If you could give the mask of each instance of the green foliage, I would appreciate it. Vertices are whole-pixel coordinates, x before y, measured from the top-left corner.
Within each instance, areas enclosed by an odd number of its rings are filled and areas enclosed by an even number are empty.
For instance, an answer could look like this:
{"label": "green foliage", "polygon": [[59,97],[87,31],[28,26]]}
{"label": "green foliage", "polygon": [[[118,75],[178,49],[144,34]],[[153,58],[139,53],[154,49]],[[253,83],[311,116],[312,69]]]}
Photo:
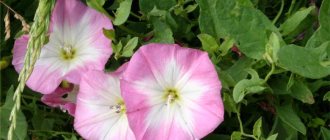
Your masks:
{"label": "green foliage", "polygon": [[[12,107],[13,107],[14,103],[13,99],[14,93],[14,88],[15,87],[11,86],[8,91],[7,94],[5,104],[0,107],[1,129],[1,139],[7,139],[7,134],[9,129],[10,123],[8,119],[10,115]],[[17,114],[17,120],[16,124],[17,124],[16,128],[13,133],[13,139],[18,140],[25,140],[25,139],[27,135],[27,122],[23,112],[19,111]]]}
{"label": "green foliage", "polygon": [[[234,140],[249,139],[267,140],[284,139],[290,140],[311,139],[329,139],[330,105],[330,56],[330,0],[315,1],[301,0],[282,1],[254,0],[140,0],[117,0],[113,1],[99,0],[84,0],[85,4],[112,19],[114,26],[113,30],[102,30],[106,37],[112,40],[113,54],[106,66],[107,71],[114,70],[127,61],[141,45],[149,43],[176,43],[184,47],[188,47],[202,50],[208,53],[218,73],[222,86],[222,97],[225,110],[225,121],[210,134],[203,139],[207,140],[230,139]],[[17,128],[14,132],[16,139],[64,139],[73,140],[80,139],[79,135],[74,132],[72,117],[58,109],[48,107],[40,102],[41,95],[27,89],[22,94],[22,107],[18,113]],[[12,17],[10,20],[11,38],[6,42],[2,33],[0,37],[1,69],[1,93],[9,92],[1,95],[1,139],[5,139],[9,124],[8,119],[13,102],[12,101],[13,89],[9,87],[18,85],[17,80],[18,76],[11,64],[14,39],[23,34],[21,22]],[[2,1],[22,15],[28,23],[33,23],[34,14],[38,4],[37,0],[28,1],[4,0]],[[5,15],[7,9],[1,3],[1,18]],[[1,32],[4,28],[4,23],[0,22]]]}

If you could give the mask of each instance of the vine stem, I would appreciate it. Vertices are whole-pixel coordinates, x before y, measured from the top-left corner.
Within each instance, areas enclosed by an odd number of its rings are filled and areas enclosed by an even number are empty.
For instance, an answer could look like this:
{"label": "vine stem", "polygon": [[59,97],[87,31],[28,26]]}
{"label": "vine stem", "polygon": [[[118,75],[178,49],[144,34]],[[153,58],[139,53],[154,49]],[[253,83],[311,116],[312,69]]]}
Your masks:
{"label": "vine stem", "polygon": [[28,43],[27,51],[24,58],[24,65],[20,73],[18,78],[19,82],[18,86],[15,91],[13,96],[14,104],[11,111],[9,118],[10,124],[8,132],[7,137],[8,140],[12,140],[13,138],[13,133],[16,128],[16,124],[17,114],[19,112],[21,103],[21,95],[24,89],[26,82],[31,74],[33,70],[34,65],[38,58],[40,54],[41,50],[41,48],[44,44],[46,40],[46,36],[48,31],[50,19],[51,12],[55,2],[55,0],[40,0],[34,18],[34,22],[29,33],[29,38],[30,36]]}
{"label": "vine stem", "polygon": [[296,0],[292,0],[291,3],[291,4],[287,13],[286,14],[288,17],[290,15],[295,4]]}
{"label": "vine stem", "polygon": [[[235,113],[237,114],[237,118],[239,123],[240,128],[240,132],[242,136],[253,138],[253,139],[258,140],[258,138],[253,135],[249,134],[246,134],[244,131],[243,125],[240,117],[240,112],[238,111]],[[240,109],[240,106],[239,107]]]}
{"label": "vine stem", "polygon": [[276,16],[273,20],[272,23],[275,24],[281,15],[283,11],[284,7],[284,0],[281,0],[281,6],[279,11]]}
{"label": "vine stem", "polygon": [[268,81],[270,77],[273,73],[275,69],[275,64],[273,63],[271,63],[271,69],[267,75],[266,76],[264,80],[264,84],[265,83]]}

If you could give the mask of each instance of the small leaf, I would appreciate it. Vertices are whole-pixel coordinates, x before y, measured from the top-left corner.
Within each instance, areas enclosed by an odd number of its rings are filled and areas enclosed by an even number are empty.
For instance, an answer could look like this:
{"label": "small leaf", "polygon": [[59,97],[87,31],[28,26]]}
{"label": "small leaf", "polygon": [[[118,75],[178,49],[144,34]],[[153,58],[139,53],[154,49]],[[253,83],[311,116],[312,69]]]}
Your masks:
{"label": "small leaf", "polygon": [[244,79],[238,82],[234,88],[233,91],[233,98],[236,103],[237,103],[243,100],[244,96],[251,93],[257,93],[262,91],[266,89],[266,88],[262,86],[264,84],[264,80],[260,79],[258,75],[255,70],[251,69],[249,69],[247,70],[252,77],[251,79]]}
{"label": "small leaf", "polygon": [[253,127],[253,135],[259,139],[262,133],[262,128],[261,130],[262,126],[262,117],[260,117],[255,123]]}
{"label": "small leaf", "polygon": [[115,14],[115,18],[113,22],[114,25],[120,25],[124,23],[128,18],[130,14],[132,2],[132,0],[123,0],[122,2],[121,0],[119,7],[116,12]]}
{"label": "small leaf", "polygon": [[221,43],[220,47],[219,48],[221,52],[221,56],[225,56],[228,52],[233,46],[235,42],[235,40],[231,38],[227,38],[226,40],[225,38],[225,41]]}
{"label": "small leaf", "polygon": [[86,0],[87,5],[92,8],[93,8],[102,13],[108,16],[109,16],[109,15],[105,9],[104,10],[103,6],[105,2],[105,0]]}
{"label": "small leaf", "polygon": [[[264,54],[264,58],[265,56],[267,60],[271,63],[276,63],[278,60],[278,51],[279,51],[281,46],[280,43],[280,39],[277,34],[275,34],[274,32],[270,35],[268,43],[266,45],[266,54]],[[268,57],[269,55],[269,59]]]}
{"label": "small leaf", "polygon": [[223,99],[225,110],[229,113],[234,112],[234,113],[238,111],[237,108],[237,107],[234,101],[230,95],[228,93],[224,92],[223,95]]}
{"label": "small leaf", "polygon": [[282,121],[293,129],[298,131],[304,135],[306,134],[306,128],[305,126],[300,119],[297,114],[293,111],[292,106],[288,104],[289,105],[281,106],[276,107],[277,113],[278,115],[281,120]]}
{"label": "small leaf", "polygon": [[324,127],[321,127],[321,132],[323,140],[329,140],[330,138],[330,130]]}
{"label": "small leaf", "polygon": [[113,42],[112,46],[113,52],[115,53],[115,57],[114,55],[115,59],[118,59],[121,55],[120,54],[122,49],[122,45],[121,40],[118,44],[114,44]]}
{"label": "small leaf", "polygon": [[108,39],[116,41],[115,40],[115,31],[111,29],[112,30],[104,29],[103,27],[103,33]]}
{"label": "small leaf", "polygon": [[296,80],[291,88],[291,92],[292,92],[290,95],[295,98],[303,102],[304,103],[313,104],[315,102],[314,99],[313,94],[309,89],[303,82]]}
{"label": "small leaf", "polygon": [[207,34],[199,34],[198,37],[202,44],[203,51],[204,50],[208,52],[208,53],[212,53],[211,54],[216,52],[219,47],[219,45],[218,45],[216,40],[211,36]]}
{"label": "small leaf", "polygon": [[323,100],[324,101],[329,101],[330,103],[330,91],[329,91],[324,95]]}
{"label": "small leaf", "polygon": [[282,35],[284,35],[284,36],[289,34],[295,30],[299,25],[311,12],[312,11],[315,9],[315,6],[310,6],[310,7],[306,9],[302,9],[298,11],[295,13],[290,17],[282,24],[281,23],[280,30],[282,31]]}
{"label": "small leaf", "polygon": [[242,138],[241,132],[235,131],[231,134],[231,140],[241,140]]}
{"label": "small leaf", "polygon": [[278,133],[277,133],[275,134],[274,134],[268,137],[266,140],[276,140],[278,135]]}
{"label": "small leaf", "polygon": [[133,55],[133,50],[137,47],[138,41],[138,37],[133,37],[135,38],[131,38],[128,42],[123,49],[122,54],[121,56],[125,57],[129,57]]}
{"label": "small leaf", "polygon": [[198,4],[191,4],[193,5],[189,5],[183,10],[187,11],[185,12],[188,13],[192,12],[197,8]]}

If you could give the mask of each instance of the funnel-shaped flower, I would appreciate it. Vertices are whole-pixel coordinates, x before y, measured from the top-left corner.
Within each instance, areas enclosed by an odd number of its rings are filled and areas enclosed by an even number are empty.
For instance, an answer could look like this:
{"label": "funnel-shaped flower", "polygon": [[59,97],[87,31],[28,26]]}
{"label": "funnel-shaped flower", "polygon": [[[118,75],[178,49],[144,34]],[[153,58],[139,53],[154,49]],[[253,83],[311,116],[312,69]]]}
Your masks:
{"label": "funnel-shaped flower", "polygon": [[[105,16],[95,10],[88,7],[78,0],[57,0],[51,18],[49,37],[49,42],[44,46],[42,48],[40,56],[35,65],[33,72],[27,82],[28,87],[36,91],[46,94],[52,93],[59,85],[63,79],[75,84],[79,84],[81,74],[91,69],[103,70],[106,63],[112,52],[111,45],[111,41],[103,35],[103,28],[109,29],[113,28],[110,20]],[[25,35],[15,41],[14,48],[14,54],[12,63],[17,71],[21,71],[24,63],[24,58],[26,51],[29,36]]]}
{"label": "funnel-shaped flower", "polygon": [[75,115],[74,126],[77,131],[83,138],[91,140],[134,140],[135,137],[129,126],[126,114],[126,109],[125,104],[121,96],[119,76],[120,76],[121,72],[118,72],[107,74],[101,71],[90,71],[83,76],[80,86],[80,90],[77,99],[77,103]]}
{"label": "funnel-shaped flower", "polygon": [[137,140],[183,140],[200,139],[214,130],[223,120],[224,110],[220,94],[221,84],[215,69],[209,58],[207,53],[195,49],[183,48],[177,45],[161,44],[148,44],[140,48],[132,57],[128,66],[122,77],[121,84],[122,94],[125,101],[130,126],[135,135]]}
{"label": "funnel-shaped flower", "polygon": [[61,110],[66,111],[71,115],[74,116],[76,104],[76,97],[79,90],[79,86],[77,85],[69,84],[68,87],[64,87],[60,86],[52,93],[50,94],[46,94],[42,96],[41,101],[49,106],[54,107],[59,107]]}

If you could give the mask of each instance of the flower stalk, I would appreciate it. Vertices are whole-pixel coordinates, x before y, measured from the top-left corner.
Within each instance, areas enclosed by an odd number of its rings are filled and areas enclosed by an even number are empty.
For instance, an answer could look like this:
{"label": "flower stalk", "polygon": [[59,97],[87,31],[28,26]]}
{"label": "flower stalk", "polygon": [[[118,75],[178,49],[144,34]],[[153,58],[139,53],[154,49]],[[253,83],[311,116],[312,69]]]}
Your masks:
{"label": "flower stalk", "polygon": [[19,79],[18,77],[19,82],[18,86],[15,91],[13,98],[14,102],[14,104],[11,111],[9,119],[11,123],[9,129],[8,134],[7,136],[8,140],[12,140],[13,138],[13,134],[14,130],[16,127],[16,120],[17,114],[20,108],[21,100],[21,95],[24,89],[26,82],[31,74],[33,70],[34,65],[39,56],[41,51],[41,47],[45,44],[47,36],[49,25],[51,12],[55,2],[55,0],[40,0],[39,3],[38,7],[36,11],[34,19],[34,23],[33,23],[30,31],[29,34],[30,37],[28,43],[27,52],[24,59],[24,65],[22,70],[19,75]]}

